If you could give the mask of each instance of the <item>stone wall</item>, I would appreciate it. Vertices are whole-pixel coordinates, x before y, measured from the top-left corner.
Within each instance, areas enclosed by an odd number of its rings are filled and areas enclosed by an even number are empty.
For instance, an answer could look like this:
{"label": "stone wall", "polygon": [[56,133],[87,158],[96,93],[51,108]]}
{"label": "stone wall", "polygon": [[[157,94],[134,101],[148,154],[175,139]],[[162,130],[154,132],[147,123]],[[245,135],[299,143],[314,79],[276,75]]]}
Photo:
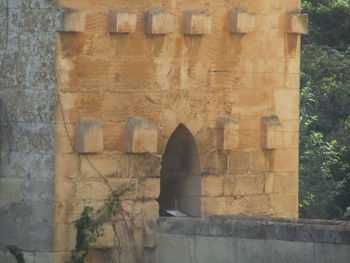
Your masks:
{"label": "stone wall", "polygon": [[[85,204],[97,208],[102,206],[109,194],[109,187],[115,189],[124,185],[133,186],[133,190],[124,197],[123,204],[136,218],[134,233],[138,243],[142,245],[145,221],[159,216],[158,199],[162,180],[161,162],[170,138],[179,127],[185,127],[195,142],[196,151],[184,148],[170,147],[185,155],[192,152],[191,158],[198,155],[200,165],[199,169],[186,169],[195,163],[179,162],[178,177],[185,176],[179,191],[182,195],[174,203],[191,199],[191,205],[186,210],[197,216],[242,214],[284,217],[298,217],[298,153],[300,34],[306,33],[305,17],[299,14],[300,0],[280,0],[189,1],[119,0],[107,1],[59,0],[60,7],[72,9],[66,21],[67,28],[59,34],[57,55],[58,89],[61,102],[56,121],[57,146],[55,180],[56,184],[55,193],[56,208],[55,217],[55,248],[58,262],[67,257],[75,242],[75,231],[71,222],[79,216]],[[101,249],[114,248],[113,234],[95,246]],[[194,170],[197,176],[187,177]],[[192,140],[180,139],[179,144]]]}
{"label": "stone wall", "polygon": [[15,262],[11,255],[5,252],[5,245],[15,245],[24,250],[26,262],[46,263],[51,261],[51,253],[53,246],[53,230],[52,225],[54,209],[53,201],[54,193],[55,115],[56,63],[56,17],[57,13],[54,0],[0,0],[0,7],[0,136],[1,140],[0,147],[1,158],[0,171],[0,262]]}
{"label": "stone wall", "polygon": [[350,261],[350,222],[336,222],[316,220],[288,220],[268,218],[234,217],[211,217],[204,219],[160,218],[156,224],[156,240],[155,248],[148,250],[149,262],[156,263],[189,263],[193,262],[210,263],[214,262],[229,263],[269,263],[273,262],[294,263],[327,263],[332,262],[345,263]]}

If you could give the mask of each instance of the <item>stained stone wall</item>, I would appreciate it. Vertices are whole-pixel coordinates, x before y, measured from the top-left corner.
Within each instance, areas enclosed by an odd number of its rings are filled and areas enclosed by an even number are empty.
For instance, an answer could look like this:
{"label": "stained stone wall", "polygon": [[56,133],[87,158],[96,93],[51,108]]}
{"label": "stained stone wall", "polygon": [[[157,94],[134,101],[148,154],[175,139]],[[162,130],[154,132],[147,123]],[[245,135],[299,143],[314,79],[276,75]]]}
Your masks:
{"label": "stained stone wall", "polygon": [[[58,89],[62,104],[58,108],[56,136],[57,146],[55,180],[55,240],[56,262],[63,262],[75,244],[75,229],[71,223],[79,216],[85,204],[97,208],[102,206],[109,194],[109,185],[114,189],[126,184],[134,189],[123,198],[123,205],[135,219],[133,234],[137,244],[141,248],[148,243],[147,220],[159,217],[160,170],[169,139],[179,125],[186,128],[193,138],[197,151],[182,149],[185,154],[198,152],[200,166],[198,175],[181,180],[181,200],[197,199],[199,211],[191,214],[201,216],[238,214],[283,217],[298,217],[298,163],[300,34],[307,33],[306,18],[300,15],[300,0],[233,0],[197,1],[175,0],[171,1],[155,0],[111,0],[107,1],[59,0],[60,7],[72,9],[66,20],[66,28],[58,35],[57,66]],[[109,225],[105,237],[97,243],[91,261],[99,263],[101,253],[113,250],[115,238]],[[125,262],[133,262],[128,241],[123,239],[120,251]],[[179,168],[173,178],[187,176],[190,169]],[[123,237],[127,237],[126,233],[119,233]]]}
{"label": "stained stone wall", "polygon": [[15,262],[11,255],[5,252],[5,245],[15,245],[24,250],[26,262],[51,262],[51,254],[53,246],[53,232],[52,227],[54,208],[53,204],[54,192],[54,178],[55,130],[54,123],[55,119],[56,59],[56,18],[57,12],[54,0],[0,0],[0,7],[0,136],[1,140],[0,147],[1,158],[0,171],[0,262]]}

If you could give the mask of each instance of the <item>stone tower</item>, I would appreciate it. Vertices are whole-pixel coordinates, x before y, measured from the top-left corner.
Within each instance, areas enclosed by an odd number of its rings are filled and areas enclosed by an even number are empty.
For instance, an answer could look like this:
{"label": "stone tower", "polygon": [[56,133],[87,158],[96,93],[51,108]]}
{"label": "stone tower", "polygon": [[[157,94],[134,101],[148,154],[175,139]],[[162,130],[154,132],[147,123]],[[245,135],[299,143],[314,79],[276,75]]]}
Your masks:
{"label": "stone tower", "polygon": [[[133,237],[138,248],[150,244],[149,221],[170,210],[180,211],[188,216],[201,217],[212,215],[243,215],[286,217],[298,217],[298,145],[300,34],[306,33],[306,17],[300,14],[300,0],[217,0],[213,1],[159,0],[102,0],[58,0],[1,1],[0,5],[7,20],[1,22],[4,51],[1,75],[1,139],[0,210],[0,249],[11,243],[25,249],[27,258],[35,258],[36,262],[63,262],[68,259],[75,242],[76,231],[72,222],[79,217],[85,206],[100,208],[113,190],[126,186],[129,190],[122,198],[122,206],[133,218]],[[104,236],[95,243],[91,262],[103,262],[104,252],[116,246],[112,226],[106,224]],[[127,245],[121,248],[121,255],[129,262],[134,262]],[[6,258],[8,254],[0,250],[0,257]]]}

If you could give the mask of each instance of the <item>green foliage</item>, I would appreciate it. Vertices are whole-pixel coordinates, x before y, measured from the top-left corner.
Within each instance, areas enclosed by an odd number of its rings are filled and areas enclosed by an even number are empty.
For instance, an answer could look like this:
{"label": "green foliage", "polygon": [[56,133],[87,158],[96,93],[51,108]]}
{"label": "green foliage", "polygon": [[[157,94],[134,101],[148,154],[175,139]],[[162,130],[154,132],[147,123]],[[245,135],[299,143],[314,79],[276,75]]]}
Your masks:
{"label": "green foliage", "polygon": [[308,13],[310,21],[310,34],[305,39],[306,43],[316,43],[334,48],[340,50],[345,50],[349,47],[350,37],[349,29],[350,27],[350,4],[348,0],[310,0],[306,1],[303,1],[303,12]]}
{"label": "green foliage", "polygon": [[311,27],[310,34],[305,40],[302,50],[301,107],[300,125],[301,123],[300,155],[300,216],[308,218],[341,219],[350,219],[350,77],[350,33],[350,8],[349,1],[339,0],[324,0],[320,1],[307,0],[303,2],[303,11],[309,14]]}
{"label": "green foliage", "polygon": [[104,233],[103,224],[110,222],[112,218],[118,214],[123,212],[121,206],[120,197],[132,189],[132,187],[128,186],[122,186],[111,193],[109,197],[106,201],[102,207],[95,212],[93,208],[88,206],[84,207],[84,209],[81,215],[78,219],[73,222],[77,230],[76,243],[75,249],[71,253],[71,258],[65,263],[83,263],[85,262],[91,248],[91,245],[98,240],[98,238],[102,237]]}
{"label": "green foliage", "polygon": [[17,262],[18,263],[25,263],[24,256],[20,249],[16,246],[8,246],[6,247],[12,255],[16,258]]}

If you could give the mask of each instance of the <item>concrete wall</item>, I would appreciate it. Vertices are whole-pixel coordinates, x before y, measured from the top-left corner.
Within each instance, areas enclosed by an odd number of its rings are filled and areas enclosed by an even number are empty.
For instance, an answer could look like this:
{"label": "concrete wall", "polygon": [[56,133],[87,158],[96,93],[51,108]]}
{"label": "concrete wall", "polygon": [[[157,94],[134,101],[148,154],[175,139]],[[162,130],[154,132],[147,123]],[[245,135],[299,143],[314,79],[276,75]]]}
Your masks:
{"label": "concrete wall", "polygon": [[212,217],[204,219],[162,218],[158,220],[157,229],[157,244],[155,249],[147,251],[152,255],[148,262],[157,263],[192,263],[196,262],[205,263],[219,262],[224,263],[290,263],[346,263],[350,261],[350,222],[338,222],[307,220],[290,220],[263,218],[235,217]]}
{"label": "concrete wall", "polygon": [[15,245],[24,250],[26,262],[46,263],[51,261],[51,255],[53,235],[52,224],[54,207],[53,202],[54,195],[53,190],[54,175],[55,131],[54,124],[56,99],[55,95],[56,81],[56,15],[55,0],[0,0],[0,64],[4,64],[0,71],[0,152],[1,156],[0,173],[0,262],[14,262],[12,257],[4,251],[6,245]]}

